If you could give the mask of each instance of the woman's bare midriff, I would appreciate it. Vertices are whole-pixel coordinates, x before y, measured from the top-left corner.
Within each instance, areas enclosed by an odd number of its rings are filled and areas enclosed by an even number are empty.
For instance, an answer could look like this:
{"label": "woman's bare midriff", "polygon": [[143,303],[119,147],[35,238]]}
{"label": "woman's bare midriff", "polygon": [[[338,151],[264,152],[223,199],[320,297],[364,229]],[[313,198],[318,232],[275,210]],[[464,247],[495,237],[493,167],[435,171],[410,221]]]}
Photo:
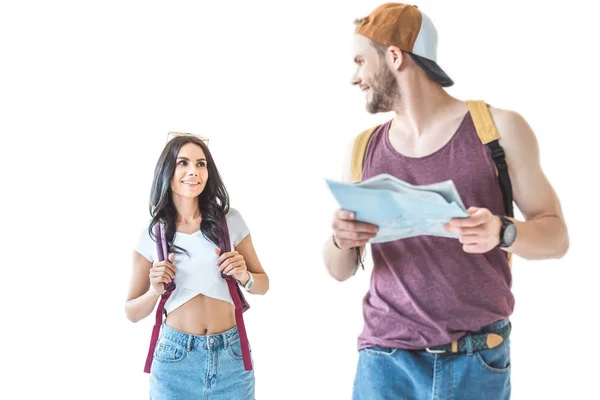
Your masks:
{"label": "woman's bare midriff", "polygon": [[221,300],[216,299],[199,294],[176,309],[167,314],[166,324],[170,327],[183,332],[196,335],[210,335],[224,332],[236,326],[235,319],[235,308],[231,303]]}

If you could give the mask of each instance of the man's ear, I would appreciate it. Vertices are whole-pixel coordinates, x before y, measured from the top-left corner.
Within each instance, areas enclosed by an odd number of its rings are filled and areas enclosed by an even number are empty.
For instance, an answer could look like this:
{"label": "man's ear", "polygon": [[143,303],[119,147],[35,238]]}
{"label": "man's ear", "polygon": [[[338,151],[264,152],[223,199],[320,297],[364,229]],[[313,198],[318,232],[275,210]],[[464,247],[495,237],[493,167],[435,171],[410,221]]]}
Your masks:
{"label": "man's ear", "polygon": [[403,66],[405,62],[406,53],[405,53],[399,48],[395,46],[390,46],[388,49],[388,54],[390,54],[392,58],[392,65],[394,69],[394,70],[399,71]]}

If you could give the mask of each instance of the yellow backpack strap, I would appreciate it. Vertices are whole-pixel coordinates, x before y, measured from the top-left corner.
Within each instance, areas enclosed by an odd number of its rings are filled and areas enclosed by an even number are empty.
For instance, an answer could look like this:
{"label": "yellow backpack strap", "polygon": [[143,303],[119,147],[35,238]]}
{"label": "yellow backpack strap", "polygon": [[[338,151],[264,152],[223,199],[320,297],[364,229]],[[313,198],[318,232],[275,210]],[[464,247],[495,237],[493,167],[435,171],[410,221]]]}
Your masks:
{"label": "yellow backpack strap", "polygon": [[[486,145],[500,139],[499,133],[493,121],[491,114],[487,105],[484,101],[466,101],[478,135],[482,144]],[[496,167],[496,174],[499,178],[501,187],[503,194],[506,211],[509,216],[513,217],[512,204],[512,190],[510,180],[508,173],[499,175],[497,160],[493,159]],[[509,265],[512,269],[512,253],[507,253]],[[502,152],[502,158],[501,162],[504,162],[504,156]],[[500,147],[498,143],[495,147]]]}
{"label": "yellow backpack strap", "polygon": [[500,139],[500,136],[492,118],[486,103],[483,101],[466,101],[478,135],[482,143],[486,145],[489,143]]}
{"label": "yellow backpack strap", "polygon": [[361,182],[362,178],[362,173],[366,152],[370,139],[379,126],[378,125],[361,133],[355,140],[352,153],[351,164],[351,173],[352,183],[357,183]]}

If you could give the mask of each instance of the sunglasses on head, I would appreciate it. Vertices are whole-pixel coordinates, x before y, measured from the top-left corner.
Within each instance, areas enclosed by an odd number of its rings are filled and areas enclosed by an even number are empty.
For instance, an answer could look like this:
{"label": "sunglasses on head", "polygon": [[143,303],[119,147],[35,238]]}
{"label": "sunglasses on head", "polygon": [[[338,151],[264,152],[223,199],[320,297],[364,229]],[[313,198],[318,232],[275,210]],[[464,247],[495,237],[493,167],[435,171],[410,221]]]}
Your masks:
{"label": "sunglasses on head", "polygon": [[167,142],[168,142],[176,137],[183,136],[192,136],[197,138],[204,142],[208,147],[209,142],[208,138],[198,134],[189,133],[185,132],[169,132],[167,138]]}

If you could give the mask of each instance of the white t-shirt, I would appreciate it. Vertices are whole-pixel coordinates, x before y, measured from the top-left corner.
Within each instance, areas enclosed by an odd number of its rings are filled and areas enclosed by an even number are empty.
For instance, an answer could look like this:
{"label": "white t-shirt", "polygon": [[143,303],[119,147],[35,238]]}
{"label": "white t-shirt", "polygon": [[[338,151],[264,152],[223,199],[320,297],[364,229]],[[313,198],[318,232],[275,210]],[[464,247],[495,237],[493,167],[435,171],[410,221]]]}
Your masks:
{"label": "white t-shirt", "polygon": [[[188,251],[189,255],[175,253],[173,265],[176,267],[175,280],[176,287],[165,304],[165,309],[167,313],[171,312],[199,294],[226,301],[233,304],[226,281],[222,278],[217,265],[218,257],[214,250],[217,246],[205,237],[200,230],[192,234],[176,232],[174,239],[174,244]],[[249,230],[241,215],[237,210],[230,208],[226,218],[228,226],[231,245],[233,249],[249,234]],[[134,249],[152,263],[158,260],[156,243],[150,236],[147,225],[142,232],[137,247]]]}

